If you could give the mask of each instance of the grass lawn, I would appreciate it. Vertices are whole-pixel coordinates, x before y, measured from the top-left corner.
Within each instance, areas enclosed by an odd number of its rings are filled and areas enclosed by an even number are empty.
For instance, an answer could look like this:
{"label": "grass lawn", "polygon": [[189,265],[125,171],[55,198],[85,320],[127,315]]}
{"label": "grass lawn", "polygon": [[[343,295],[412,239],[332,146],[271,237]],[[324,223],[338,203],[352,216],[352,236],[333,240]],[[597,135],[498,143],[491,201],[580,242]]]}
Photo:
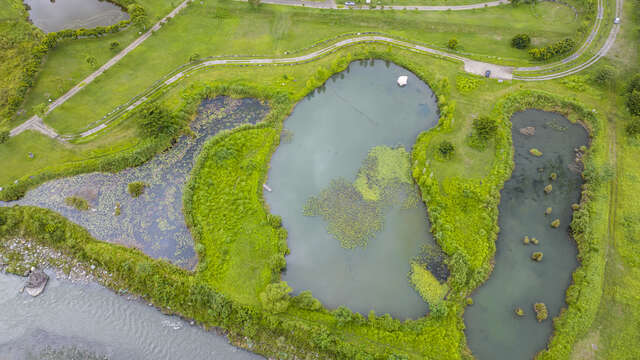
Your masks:
{"label": "grass lawn", "polygon": [[[166,73],[187,62],[193,53],[202,56],[239,54],[246,55],[280,56],[285,52],[303,48],[313,43],[343,33],[359,31],[380,31],[425,42],[437,47],[444,47],[449,38],[456,37],[460,42],[460,51],[493,60],[500,57],[522,63],[530,61],[526,52],[510,48],[509,39],[515,34],[526,30],[535,38],[550,42],[575,35],[579,21],[565,21],[573,18],[566,7],[550,3],[540,3],[536,7],[522,6],[515,8],[508,6],[462,12],[439,13],[393,12],[359,12],[327,11],[264,5],[257,11],[250,10],[245,3],[227,2],[223,3],[209,2],[202,4],[197,2],[192,4],[156,34],[90,85],[47,117],[46,122],[62,133],[77,132],[145,89]],[[42,89],[41,93],[54,91]]]}

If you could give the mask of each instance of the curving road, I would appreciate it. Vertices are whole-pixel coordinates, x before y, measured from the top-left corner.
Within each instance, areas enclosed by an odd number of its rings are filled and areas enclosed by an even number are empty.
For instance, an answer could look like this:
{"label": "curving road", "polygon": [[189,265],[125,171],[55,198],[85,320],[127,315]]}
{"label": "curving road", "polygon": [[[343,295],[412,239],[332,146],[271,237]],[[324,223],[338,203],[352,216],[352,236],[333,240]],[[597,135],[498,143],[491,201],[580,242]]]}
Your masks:
{"label": "curving road", "polygon": [[[89,136],[107,127],[109,123],[119,118],[125,113],[135,108],[146,101],[149,96],[183,78],[192,72],[209,67],[218,66],[241,65],[245,66],[288,65],[308,62],[345,47],[360,43],[383,43],[418,53],[427,54],[451,59],[462,62],[466,72],[478,75],[484,76],[487,70],[491,72],[491,78],[506,80],[541,81],[559,78],[576,73],[592,65],[607,53],[615,41],[620,25],[614,24],[606,41],[594,56],[583,62],[575,64],[568,68],[560,71],[565,65],[579,58],[592,43],[602,27],[602,22],[604,11],[604,0],[598,0],[598,15],[591,32],[586,41],[576,53],[557,63],[533,67],[524,67],[516,68],[472,60],[458,55],[382,35],[364,35],[358,34],[307,54],[288,58],[242,59],[220,59],[210,60],[184,67],[170,78],[147,90],[125,105],[121,106],[115,110],[124,109],[97,126],[78,135],[61,136],[45,124],[40,117],[34,116],[10,132],[12,137],[26,130],[33,130],[38,131],[50,137],[67,140]],[[110,67],[148,38],[154,30],[158,29],[167,18],[175,16],[190,0],[186,0],[151,29],[106,64],[49,106],[47,114],[65,102]],[[620,17],[622,9],[623,0],[616,0],[616,17]],[[547,74],[534,74],[530,76],[523,74],[513,75],[513,70],[522,73],[537,71],[550,72]],[[262,0],[266,1],[294,1],[292,0]]]}

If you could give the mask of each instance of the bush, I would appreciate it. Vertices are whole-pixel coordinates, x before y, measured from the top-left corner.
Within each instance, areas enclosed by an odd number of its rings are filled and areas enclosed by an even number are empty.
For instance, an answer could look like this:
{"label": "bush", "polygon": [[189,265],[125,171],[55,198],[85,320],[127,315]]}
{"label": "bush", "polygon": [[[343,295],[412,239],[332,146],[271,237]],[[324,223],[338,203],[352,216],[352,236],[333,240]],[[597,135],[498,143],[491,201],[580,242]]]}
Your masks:
{"label": "bush", "polygon": [[640,116],[640,90],[633,90],[628,96],[627,103],[626,103],[630,113],[635,116]]}
{"label": "bush", "polygon": [[455,151],[455,147],[450,141],[444,140],[438,145],[438,152],[442,158],[447,159],[451,159],[453,156]]}
{"label": "bush", "polygon": [[614,68],[610,66],[606,65],[596,70],[592,77],[593,81],[598,84],[601,85],[605,85],[611,82],[615,77],[616,73]]}
{"label": "bush", "polygon": [[450,49],[455,50],[459,44],[459,41],[457,39],[453,38],[448,41],[447,46]]}
{"label": "bush", "polygon": [[497,122],[493,119],[487,116],[481,116],[481,117],[474,119],[472,126],[473,130],[472,135],[472,142],[476,143],[480,147],[484,147],[489,140],[494,137],[498,128]]}
{"label": "bush", "polygon": [[140,121],[139,125],[143,133],[147,136],[174,136],[180,128],[180,123],[175,116],[173,116],[165,106],[155,103],[151,104],[147,104],[143,106],[140,112],[141,121]]}
{"label": "bush", "polygon": [[302,291],[298,296],[293,298],[293,302],[299,307],[306,310],[317,311],[322,309],[322,305],[320,301],[312,296],[311,290]]}
{"label": "bush", "polygon": [[548,60],[555,56],[558,56],[566,54],[570,52],[575,48],[576,44],[574,40],[570,38],[566,38],[553,44],[540,48],[533,48],[529,50],[529,54],[533,59],[538,60]]}
{"label": "bush", "polygon": [[149,185],[143,182],[133,182],[128,184],[128,193],[132,196],[130,197],[136,198],[143,194],[145,189],[145,188]]}
{"label": "bush", "polygon": [[2,144],[8,141],[10,137],[10,131],[8,130],[0,130],[0,144]]}
{"label": "bush", "polygon": [[527,48],[530,44],[531,43],[531,39],[529,35],[525,34],[516,34],[511,40],[511,46],[518,49],[523,49]]}
{"label": "bush", "polygon": [[640,134],[640,118],[638,117],[632,117],[630,121],[626,124],[625,130],[628,135],[632,137],[634,137]]}
{"label": "bush", "polygon": [[538,321],[538,322],[542,322],[548,318],[548,313],[546,305],[543,303],[535,303],[534,305],[534,309],[536,313],[536,317]]}
{"label": "bush", "polygon": [[81,211],[85,211],[89,209],[89,205],[87,201],[87,200],[77,196],[72,196],[65,198],[65,203],[69,206],[71,206]]}
{"label": "bush", "polygon": [[440,319],[445,317],[448,313],[448,308],[445,303],[446,302],[442,301],[433,304],[429,304],[430,310],[430,314],[436,319]]}
{"label": "bush", "polygon": [[348,308],[344,306],[339,306],[334,312],[333,314],[337,321],[337,323],[338,327],[342,327],[346,325],[347,325],[353,321],[353,315],[352,311]]}
{"label": "bush", "polygon": [[281,313],[287,310],[290,302],[290,298],[289,294],[292,290],[286,282],[270,283],[263,292],[259,294],[260,301],[264,310],[274,314]]}
{"label": "bush", "polygon": [[109,46],[110,50],[116,50],[120,45],[121,44],[117,41],[112,41]]}

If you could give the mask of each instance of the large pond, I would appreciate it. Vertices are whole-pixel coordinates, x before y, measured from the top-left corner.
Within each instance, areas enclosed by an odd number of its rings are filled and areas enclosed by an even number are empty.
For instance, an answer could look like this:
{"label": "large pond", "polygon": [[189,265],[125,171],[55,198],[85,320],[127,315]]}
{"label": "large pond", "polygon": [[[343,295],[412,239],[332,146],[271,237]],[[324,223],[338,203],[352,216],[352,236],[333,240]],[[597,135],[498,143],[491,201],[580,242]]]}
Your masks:
{"label": "large pond", "polygon": [[[333,308],[343,305],[364,314],[372,310],[379,314],[388,313],[397,318],[416,318],[426,314],[428,307],[409,282],[410,262],[422,253],[425,246],[433,247],[426,210],[408,173],[409,162],[408,154],[419,133],[436,126],[438,117],[437,105],[433,92],[425,83],[405,69],[382,61],[353,62],[346,71],[336,75],[314,94],[300,102],[286,121],[281,144],[272,158],[268,181],[271,192],[265,192],[265,198],[272,213],[282,216],[284,226],[289,232],[288,242],[291,253],[287,257],[287,268],[283,276],[296,293],[307,289],[326,306]],[[401,186],[379,190],[388,195],[385,204],[380,206],[363,199],[363,193],[375,197],[373,178],[376,166],[391,168],[403,165]],[[408,85],[400,88],[395,81],[401,75],[408,75]],[[369,182],[369,192],[363,192],[360,181]]]}
{"label": "large pond", "polygon": [[[572,204],[579,202],[582,181],[580,173],[581,167],[575,149],[587,144],[588,133],[581,125],[571,123],[559,114],[533,110],[514,114],[512,118],[512,133],[515,152],[514,156],[515,166],[511,179],[506,182],[501,194],[499,223],[500,232],[498,237],[494,271],[489,279],[474,295],[474,304],[465,311],[466,333],[469,347],[478,359],[504,360],[531,359],[544,348],[552,332],[552,318],[558,315],[565,302],[565,291],[570,283],[571,275],[577,265],[575,244],[568,233],[572,215]],[[544,302],[548,308],[549,318],[541,323],[537,321],[533,307],[536,302]],[[538,239],[539,245],[526,245],[523,240],[525,236]],[[531,260],[532,252],[543,252],[542,262]],[[529,153],[532,148],[538,149],[543,155],[538,157]],[[525,314],[522,318],[515,314],[515,308],[522,308]],[[560,226],[556,229],[549,225],[556,219],[560,219]],[[522,134],[531,130],[526,128],[534,128],[535,135]],[[547,194],[544,187],[552,185],[551,193]],[[547,208],[551,208],[551,214],[545,215]],[[553,173],[557,174],[557,180],[551,179]]]}
{"label": "large pond", "polygon": [[46,32],[54,32],[66,29],[93,28],[100,26],[107,26],[112,25],[129,18],[129,15],[119,7],[109,2],[102,0],[23,0],[29,7],[29,17],[33,24]]}
{"label": "large pond", "polygon": [[[234,128],[242,124],[254,124],[262,119],[268,112],[268,106],[254,99],[233,99],[226,96],[203,101],[191,126],[194,136],[182,136],[170,150],[156,156],[150,161],[141,166],[127,169],[118,173],[90,173],[48,182],[30,191],[20,200],[7,203],[0,202],[0,206],[15,205],[31,205],[50,209],[60,213],[72,221],[86,228],[97,239],[139,248],[152,257],[165,259],[190,270],[197,262],[190,233],[186,225],[182,211],[182,201],[183,187],[191,172],[196,158],[207,139],[222,130]],[[89,201],[89,211],[81,211],[65,204],[65,199],[71,196],[79,196]],[[149,185],[142,196],[133,199],[127,191],[128,183],[142,181]],[[119,205],[119,216],[115,211]]]}
{"label": "large pond", "polygon": [[226,338],[203,330],[177,317],[164,315],[160,311],[141,302],[129,300],[95,284],[79,285],[57,280],[53,276],[43,294],[36,298],[18,292],[24,284],[24,278],[4,274],[0,274],[0,356],[4,360],[42,359],[51,360],[81,359],[85,360],[152,359],[233,359],[241,360],[257,359],[261,357],[236,348],[229,344]]}

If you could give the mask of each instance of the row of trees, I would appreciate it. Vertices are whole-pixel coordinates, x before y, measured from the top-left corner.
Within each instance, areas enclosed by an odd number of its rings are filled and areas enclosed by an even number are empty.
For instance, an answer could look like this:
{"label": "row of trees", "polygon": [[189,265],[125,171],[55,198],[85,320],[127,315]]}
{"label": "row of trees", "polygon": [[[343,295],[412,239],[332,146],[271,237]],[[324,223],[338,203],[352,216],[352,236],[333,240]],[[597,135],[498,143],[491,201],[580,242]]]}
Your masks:
{"label": "row of trees", "polygon": [[576,44],[575,40],[569,38],[565,38],[565,39],[549,45],[545,47],[537,48],[531,48],[528,52],[531,57],[536,60],[548,60],[554,57],[566,54],[570,52],[575,48]]}

